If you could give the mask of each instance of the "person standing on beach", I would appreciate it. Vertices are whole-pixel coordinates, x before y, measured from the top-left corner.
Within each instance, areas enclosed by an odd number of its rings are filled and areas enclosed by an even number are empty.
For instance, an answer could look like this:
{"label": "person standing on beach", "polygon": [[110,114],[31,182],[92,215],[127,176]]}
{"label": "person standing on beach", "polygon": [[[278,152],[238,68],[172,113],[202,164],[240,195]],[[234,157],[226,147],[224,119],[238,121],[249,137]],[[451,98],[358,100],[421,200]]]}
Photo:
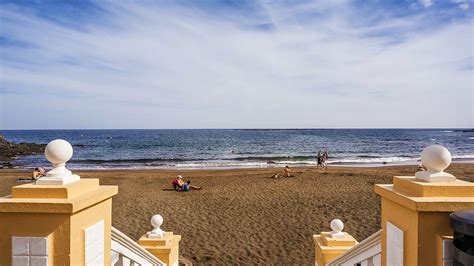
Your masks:
{"label": "person standing on beach", "polygon": [[325,171],[327,168],[328,151],[327,149],[323,152],[322,157],[322,166]]}
{"label": "person standing on beach", "polygon": [[320,149],[317,155],[317,169],[320,165],[322,168],[322,152]]}

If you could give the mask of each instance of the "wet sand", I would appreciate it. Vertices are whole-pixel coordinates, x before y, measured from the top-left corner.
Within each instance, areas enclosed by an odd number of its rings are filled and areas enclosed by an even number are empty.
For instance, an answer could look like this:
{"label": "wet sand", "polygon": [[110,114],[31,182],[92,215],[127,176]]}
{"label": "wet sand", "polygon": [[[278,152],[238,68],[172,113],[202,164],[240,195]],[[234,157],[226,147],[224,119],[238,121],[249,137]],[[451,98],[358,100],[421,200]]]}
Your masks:
{"label": "wet sand", "polygon": [[[83,178],[100,178],[101,184],[119,185],[119,194],[113,198],[113,225],[135,240],[151,228],[149,221],[152,215],[159,213],[164,217],[163,229],[182,235],[180,246],[180,254],[199,265],[204,264],[234,265],[239,264],[314,265],[314,247],[312,235],[329,229],[329,222],[335,218],[343,219],[347,231],[360,241],[380,229],[380,199],[373,191],[373,184],[391,183],[393,175],[413,175],[417,166],[395,166],[391,167],[365,168],[331,167],[326,171],[318,170],[314,168],[293,168],[292,173],[295,177],[273,179],[269,177],[275,173],[281,174],[283,168],[257,169],[203,170],[175,171],[167,170],[85,171],[76,172]],[[16,178],[29,176],[29,172],[17,170],[0,170],[0,196],[8,195],[12,186],[17,185]],[[181,174],[193,184],[203,186],[202,191],[178,192],[162,189],[171,188],[171,181],[177,174]],[[474,182],[474,164],[454,164],[446,171],[454,174],[460,179]]]}

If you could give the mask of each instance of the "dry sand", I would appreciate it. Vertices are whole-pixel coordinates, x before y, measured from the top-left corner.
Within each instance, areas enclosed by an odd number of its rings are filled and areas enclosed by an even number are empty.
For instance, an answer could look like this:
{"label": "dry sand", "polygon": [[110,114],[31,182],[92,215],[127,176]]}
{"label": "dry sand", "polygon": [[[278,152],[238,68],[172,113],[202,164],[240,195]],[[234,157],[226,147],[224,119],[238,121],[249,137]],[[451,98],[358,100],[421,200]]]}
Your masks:
{"label": "dry sand", "polygon": [[[292,172],[296,177],[273,179],[269,177],[274,173],[281,172],[282,168],[261,169],[172,171],[160,170],[118,171],[86,171],[78,172],[82,178],[100,178],[101,184],[119,185],[119,194],[113,198],[113,225],[134,239],[138,239],[142,234],[152,229],[149,222],[151,216],[158,213],[164,217],[163,229],[182,235],[180,254],[198,264],[215,264],[224,265],[247,264],[314,265],[314,246],[312,238],[313,234],[329,230],[329,222],[335,218],[343,219],[346,231],[360,241],[380,229],[380,199],[373,191],[373,184],[390,183],[393,175],[414,175],[415,165],[377,168],[330,168],[326,171],[318,170],[314,168],[294,168]],[[0,196],[8,195],[12,186],[16,185],[15,179],[19,177],[28,177],[29,173],[17,170],[0,170]],[[172,179],[178,173],[191,180],[193,184],[203,186],[203,190],[188,192],[163,191],[163,188],[170,188]],[[447,170],[463,180],[474,181],[474,164],[454,164]]]}

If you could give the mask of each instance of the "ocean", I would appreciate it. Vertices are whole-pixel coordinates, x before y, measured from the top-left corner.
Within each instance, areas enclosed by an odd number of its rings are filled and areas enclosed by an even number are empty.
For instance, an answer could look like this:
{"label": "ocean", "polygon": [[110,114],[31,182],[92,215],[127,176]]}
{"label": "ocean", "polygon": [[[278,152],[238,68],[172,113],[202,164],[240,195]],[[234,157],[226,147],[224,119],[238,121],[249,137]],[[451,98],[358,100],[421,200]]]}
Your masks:
{"label": "ocean", "polygon": [[[148,169],[159,168],[180,169],[270,167],[289,165],[316,165],[316,151],[328,149],[329,153],[328,164],[335,165],[370,166],[402,164],[417,164],[422,149],[431,144],[441,144],[449,149],[455,162],[474,162],[474,131],[458,129],[160,129],[158,130],[0,130],[0,134],[4,135],[9,141],[20,142],[47,143],[52,140],[59,138],[69,141],[74,147],[74,155],[67,167],[71,169]],[[50,166],[42,154],[18,158],[13,162],[19,168],[29,168],[39,166]]]}

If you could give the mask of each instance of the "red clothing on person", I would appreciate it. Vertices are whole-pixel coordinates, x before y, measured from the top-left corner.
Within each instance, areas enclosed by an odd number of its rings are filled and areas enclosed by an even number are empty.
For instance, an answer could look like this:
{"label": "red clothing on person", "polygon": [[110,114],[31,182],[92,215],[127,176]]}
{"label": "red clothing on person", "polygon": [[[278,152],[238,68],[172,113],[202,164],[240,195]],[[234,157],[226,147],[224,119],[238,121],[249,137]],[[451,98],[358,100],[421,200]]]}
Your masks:
{"label": "red clothing on person", "polygon": [[179,188],[180,187],[179,183],[179,179],[174,179],[176,180],[173,180],[172,184],[174,188],[178,187]]}

